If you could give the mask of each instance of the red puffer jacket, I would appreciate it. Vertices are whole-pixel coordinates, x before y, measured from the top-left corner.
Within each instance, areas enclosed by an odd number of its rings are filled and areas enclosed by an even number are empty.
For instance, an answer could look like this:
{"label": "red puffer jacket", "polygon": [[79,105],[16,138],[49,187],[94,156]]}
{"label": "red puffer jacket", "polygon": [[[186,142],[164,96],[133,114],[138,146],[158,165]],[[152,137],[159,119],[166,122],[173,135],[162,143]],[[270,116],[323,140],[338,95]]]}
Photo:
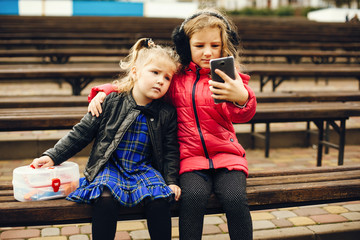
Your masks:
{"label": "red puffer jacket", "polygon": [[256,98],[254,93],[247,84],[250,78],[248,75],[240,74],[245,86],[249,93],[249,98],[245,107],[240,108],[231,103],[225,103],[215,104],[209,88],[209,79],[210,69],[198,69],[197,65],[191,62],[185,73],[174,76],[171,86],[167,94],[168,99],[176,107],[178,116],[178,135],[180,147],[180,174],[189,171],[213,168],[226,168],[230,170],[240,170],[248,174],[248,168],[244,149],[238,142],[232,123],[243,123],[249,121],[254,115],[256,111]]}
{"label": "red puffer jacket", "polygon": [[[232,123],[242,123],[247,122],[252,119],[256,111],[256,98],[254,93],[248,85],[250,77],[244,74],[239,73],[249,94],[249,98],[245,107],[240,108],[231,103],[225,103],[215,104],[210,91],[208,82],[209,80],[210,69],[198,69],[197,65],[191,62],[188,68],[185,72],[174,76],[166,97],[177,109],[178,125],[178,138],[180,146],[180,174],[191,171],[214,168],[226,168],[230,170],[238,170],[243,171],[248,174],[247,162],[244,148],[238,142]],[[112,85],[108,84],[93,88],[89,96],[90,101],[98,91],[103,91],[107,94],[113,90]]]}

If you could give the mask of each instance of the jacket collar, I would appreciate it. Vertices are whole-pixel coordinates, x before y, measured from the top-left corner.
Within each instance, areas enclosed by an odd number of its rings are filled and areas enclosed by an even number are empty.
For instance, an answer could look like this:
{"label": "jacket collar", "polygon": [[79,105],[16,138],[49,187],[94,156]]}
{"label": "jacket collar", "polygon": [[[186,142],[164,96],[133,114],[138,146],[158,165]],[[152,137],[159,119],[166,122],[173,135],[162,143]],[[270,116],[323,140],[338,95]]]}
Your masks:
{"label": "jacket collar", "polygon": [[[190,63],[186,69],[186,71],[191,71],[195,73],[196,73],[197,70],[200,69],[200,72],[199,72],[201,75],[210,74],[210,69],[205,68],[201,68],[193,62],[190,62]],[[240,76],[245,83],[248,84],[249,79],[250,81],[250,76],[246,74],[240,73],[239,72]]]}
{"label": "jacket collar", "polygon": [[200,68],[198,65],[191,61],[187,68],[186,67],[186,71],[190,71],[197,72],[195,71],[199,70],[199,72],[201,75],[210,74],[210,69],[208,68]]}
{"label": "jacket collar", "polygon": [[157,106],[159,103],[158,99],[153,100],[153,101],[145,106],[138,106],[132,95],[132,91],[128,93],[127,92],[126,97],[130,107],[131,108],[139,110],[144,114],[151,117],[156,117],[157,114],[156,113],[159,108]]}

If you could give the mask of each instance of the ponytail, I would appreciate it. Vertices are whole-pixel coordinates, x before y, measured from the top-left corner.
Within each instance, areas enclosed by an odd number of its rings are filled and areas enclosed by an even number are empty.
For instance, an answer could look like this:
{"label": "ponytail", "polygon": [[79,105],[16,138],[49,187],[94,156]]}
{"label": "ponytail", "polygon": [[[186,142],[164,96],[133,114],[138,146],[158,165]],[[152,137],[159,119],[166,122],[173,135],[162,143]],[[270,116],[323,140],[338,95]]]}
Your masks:
{"label": "ponytail", "polygon": [[131,69],[135,66],[139,68],[140,67],[144,66],[150,62],[155,59],[167,58],[174,63],[175,66],[178,67],[179,58],[175,51],[168,47],[162,47],[156,44],[149,38],[142,38],[137,41],[129,51],[129,55],[120,61],[119,65],[122,70],[124,70],[126,75],[122,79],[116,80],[113,83],[117,91],[122,92],[130,92],[133,87],[136,80],[135,76],[132,74]]}

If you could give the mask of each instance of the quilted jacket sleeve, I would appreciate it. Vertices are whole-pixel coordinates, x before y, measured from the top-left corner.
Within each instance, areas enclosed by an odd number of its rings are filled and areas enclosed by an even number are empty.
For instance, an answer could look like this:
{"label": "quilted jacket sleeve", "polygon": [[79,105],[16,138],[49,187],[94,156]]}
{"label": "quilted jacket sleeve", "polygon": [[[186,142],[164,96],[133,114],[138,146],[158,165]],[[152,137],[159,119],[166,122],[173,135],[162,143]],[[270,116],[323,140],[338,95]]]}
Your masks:
{"label": "quilted jacket sleeve", "polygon": [[112,92],[116,92],[112,84],[108,83],[106,84],[105,84],[93,87],[91,90],[89,95],[88,96],[88,102],[92,102],[90,101],[96,96],[98,92],[103,92],[107,95],[108,95]]}

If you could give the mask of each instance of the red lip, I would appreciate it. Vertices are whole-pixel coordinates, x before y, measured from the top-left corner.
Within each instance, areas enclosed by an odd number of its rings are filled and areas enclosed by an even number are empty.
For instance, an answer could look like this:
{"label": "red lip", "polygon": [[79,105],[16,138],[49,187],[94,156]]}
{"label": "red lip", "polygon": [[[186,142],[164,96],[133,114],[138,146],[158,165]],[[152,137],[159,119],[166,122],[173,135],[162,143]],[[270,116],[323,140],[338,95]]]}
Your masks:
{"label": "red lip", "polygon": [[161,92],[161,89],[156,87],[154,87],[152,88],[158,91]]}

